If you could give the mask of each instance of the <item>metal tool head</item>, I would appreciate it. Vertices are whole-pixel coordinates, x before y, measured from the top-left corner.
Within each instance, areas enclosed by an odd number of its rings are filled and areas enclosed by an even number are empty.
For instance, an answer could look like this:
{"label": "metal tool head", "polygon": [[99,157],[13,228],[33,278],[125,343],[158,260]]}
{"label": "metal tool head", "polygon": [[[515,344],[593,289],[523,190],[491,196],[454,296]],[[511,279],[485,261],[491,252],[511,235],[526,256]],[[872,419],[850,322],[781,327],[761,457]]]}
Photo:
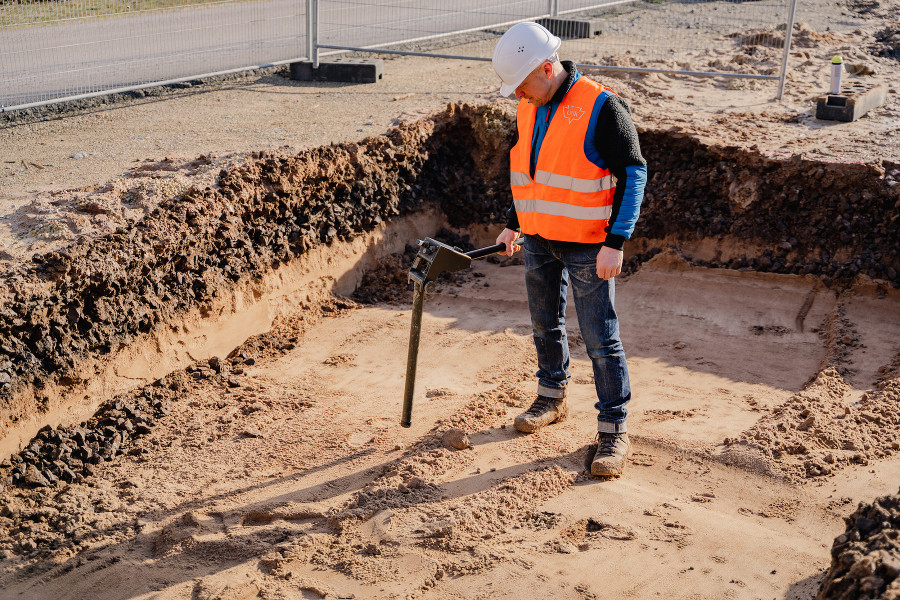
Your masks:
{"label": "metal tool head", "polygon": [[473,259],[457,249],[430,238],[426,238],[420,242],[420,249],[412,264],[409,275],[410,281],[428,282],[435,281],[442,271],[454,272],[469,268]]}

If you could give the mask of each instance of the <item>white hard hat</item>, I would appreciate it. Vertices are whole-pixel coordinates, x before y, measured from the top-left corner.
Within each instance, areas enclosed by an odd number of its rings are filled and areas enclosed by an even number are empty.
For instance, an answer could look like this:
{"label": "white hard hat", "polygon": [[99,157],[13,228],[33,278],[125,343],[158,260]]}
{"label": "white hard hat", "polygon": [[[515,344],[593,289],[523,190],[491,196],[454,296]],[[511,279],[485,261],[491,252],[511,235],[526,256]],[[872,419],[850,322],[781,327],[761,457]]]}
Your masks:
{"label": "white hard hat", "polygon": [[499,93],[504,96],[510,96],[532,71],[556,52],[561,44],[561,40],[544,27],[534,22],[523,22],[515,25],[504,34],[496,45],[492,60],[493,67],[503,82]]}

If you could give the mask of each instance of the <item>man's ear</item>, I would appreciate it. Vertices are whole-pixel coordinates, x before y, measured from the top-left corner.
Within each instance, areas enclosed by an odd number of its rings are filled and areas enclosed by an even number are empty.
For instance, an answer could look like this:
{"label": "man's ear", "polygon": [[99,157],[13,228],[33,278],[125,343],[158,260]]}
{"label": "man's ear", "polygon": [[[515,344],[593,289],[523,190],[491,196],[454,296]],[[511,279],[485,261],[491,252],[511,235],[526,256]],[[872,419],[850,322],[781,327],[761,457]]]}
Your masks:
{"label": "man's ear", "polygon": [[542,70],[546,78],[551,78],[553,74],[553,64],[549,61],[545,61],[542,66]]}

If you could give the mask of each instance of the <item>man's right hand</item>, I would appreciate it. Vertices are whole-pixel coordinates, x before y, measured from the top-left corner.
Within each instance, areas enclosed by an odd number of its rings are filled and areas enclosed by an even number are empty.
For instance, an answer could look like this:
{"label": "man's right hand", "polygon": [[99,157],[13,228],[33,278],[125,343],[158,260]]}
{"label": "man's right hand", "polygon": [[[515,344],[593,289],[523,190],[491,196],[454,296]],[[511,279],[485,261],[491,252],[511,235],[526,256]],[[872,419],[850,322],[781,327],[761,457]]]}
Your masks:
{"label": "man's right hand", "polygon": [[507,248],[506,251],[500,253],[509,256],[522,249],[520,245],[513,245],[513,242],[519,238],[520,234],[519,232],[506,228],[505,227],[496,240],[496,244],[505,243]]}

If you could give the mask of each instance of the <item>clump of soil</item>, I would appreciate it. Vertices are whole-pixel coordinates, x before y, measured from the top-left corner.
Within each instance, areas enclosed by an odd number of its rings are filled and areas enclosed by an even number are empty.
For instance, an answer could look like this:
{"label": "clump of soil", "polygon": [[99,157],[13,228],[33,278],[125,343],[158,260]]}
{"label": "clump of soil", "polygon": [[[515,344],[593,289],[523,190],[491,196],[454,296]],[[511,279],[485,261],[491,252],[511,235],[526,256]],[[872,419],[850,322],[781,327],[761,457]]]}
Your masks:
{"label": "clump of soil", "polygon": [[382,302],[408,302],[412,297],[412,285],[408,280],[409,270],[418,251],[418,247],[407,245],[403,254],[393,254],[383,258],[376,267],[366,272],[363,276],[362,280],[352,296],[354,300],[366,304],[372,304]]}
{"label": "clump of soil", "polygon": [[835,539],[831,550],[832,560],[831,567],[822,583],[816,600],[848,600],[866,599],[895,600],[900,599],[900,492],[894,495],[880,497],[868,505],[861,504],[853,514],[845,518],[846,531]]}
{"label": "clump of soil", "polygon": [[869,50],[873,55],[888,58],[892,58],[900,60],[900,23],[895,23],[875,33],[875,39],[876,43],[870,46]]}
{"label": "clump of soil", "polygon": [[49,487],[59,482],[69,483],[82,481],[85,477],[93,474],[93,466],[104,460],[108,461],[128,450],[132,440],[151,431],[156,419],[169,414],[168,404],[178,388],[177,375],[172,381],[160,380],[152,386],[146,386],[138,392],[115,400],[102,406],[92,418],[76,427],[44,427],[23,451],[0,463],[0,468],[11,467],[8,482],[23,487]]}
{"label": "clump of soil", "polygon": [[140,456],[143,450],[138,440],[150,432],[158,420],[168,415],[170,402],[177,398],[190,378],[208,377],[214,370],[205,366],[192,368],[190,376],[187,372],[174,373],[138,390],[119,396],[104,404],[91,419],[73,427],[44,427],[22,452],[0,462],[0,492],[5,485],[15,487],[5,491],[0,509],[0,559],[15,555],[48,556],[53,553],[72,551],[89,546],[99,538],[124,534],[132,529],[122,509],[119,493],[106,482],[95,480],[94,473],[99,463],[112,461],[122,454]]}

